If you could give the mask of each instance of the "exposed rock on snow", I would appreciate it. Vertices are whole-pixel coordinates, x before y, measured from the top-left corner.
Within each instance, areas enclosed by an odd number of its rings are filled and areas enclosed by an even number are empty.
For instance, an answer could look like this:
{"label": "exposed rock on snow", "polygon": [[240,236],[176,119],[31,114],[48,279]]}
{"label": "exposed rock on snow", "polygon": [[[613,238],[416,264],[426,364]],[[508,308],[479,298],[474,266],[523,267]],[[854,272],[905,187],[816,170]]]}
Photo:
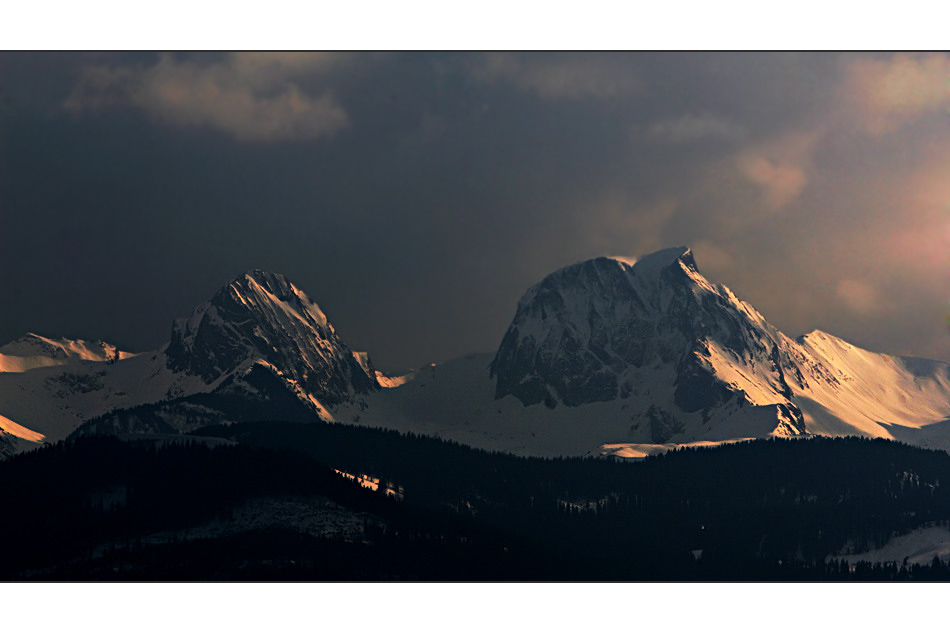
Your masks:
{"label": "exposed rock on snow", "polygon": [[[51,441],[61,439],[85,423],[93,421],[84,432],[180,432],[211,424],[253,419],[333,420],[332,407],[345,403],[362,408],[364,396],[380,388],[374,374],[368,374],[350,349],[341,341],[318,306],[283,276],[255,269],[226,285],[208,302],[196,308],[189,318],[175,321],[169,346],[153,352],[133,356],[103,343],[46,339],[30,335],[1,348],[8,354],[32,354],[18,358],[49,358],[52,362],[33,362],[30,371],[0,373],[0,412],[28,433],[36,433]],[[367,356],[362,361],[372,367]]]}
{"label": "exposed rock on snow", "polygon": [[19,373],[42,367],[64,365],[84,361],[93,361],[111,363],[134,356],[132,353],[119,350],[113,345],[99,340],[92,342],[79,339],[75,340],[63,338],[56,339],[44,337],[33,333],[29,333],[20,338],[0,347],[0,372],[8,372]]}
{"label": "exposed rock on snow", "polygon": [[366,353],[352,351],[338,336],[319,307],[283,276],[256,270],[233,280],[187,318],[175,322],[168,347],[133,357],[106,344],[27,337],[2,348],[3,358],[35,359],[0,373],[0,414],[6,418],[4,451],[15,451],[41,437],[53,442],[88,422],[87,431],[165,433],[187,431],[203,425],[255,419],[322,420],[396,429],[437,436],[482,448],[541,456],[603,454],[634,457],[682,444],[711,444],[768,436],[855,435],[890,438],[926,447],[950,449],[950,367],[945,363],[870,353],[819,330],[791,340],[723,285],[710,283],[700,272],[688,247],[666,249],[637,260],[601,257],[555,271],[526,292],[499,347],[493,355],[474,355],[393,378],[376,371]]}
{"label": "exposed rock on snow", "polygon": [[209,384],[236,370],[250,360],[263,360],[276,368],[287,381],[300,386],[304,393],[314,395],[323,405],[332,406],[379,388],[374,374],[367,373],[351,351],[339,338],[319,307],[282,275],[254,270],[233,281],[218,292],[211,301],[196,308],[189,319],[176,320],[166,352],[169,368],[201,376]]}
{"label": "exposed rock on snow", "polygon": [[525,293],[497,352],[490,361],[459,360],[419,372],[411,382],[372,397],[367,410],[356,415],[338,414],[338,420],[431,434],[484,448],[539,455],[606,453],[625,457],[646,454],[670,445],[691,443],[710,444],[769,436],[854,435],[891,438],[923,446],[950,449],[950,366],[941,362],[902,358],[868,352],[820,331],[793,340],[768,323],[763,316],[723,285],[710,283],[700,272],[689,248],[679,247],[658,252],[638,260],[602,257],[569,266],[553,273]]}

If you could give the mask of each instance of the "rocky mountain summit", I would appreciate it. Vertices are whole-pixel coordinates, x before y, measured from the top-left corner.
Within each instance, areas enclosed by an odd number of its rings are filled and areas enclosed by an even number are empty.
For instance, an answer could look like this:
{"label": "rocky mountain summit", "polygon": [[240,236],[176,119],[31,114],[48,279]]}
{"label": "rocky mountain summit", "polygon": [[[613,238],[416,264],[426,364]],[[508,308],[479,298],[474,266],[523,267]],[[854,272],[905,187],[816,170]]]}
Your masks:
{"label": "rocky mountain summit", "polygon": [[599,257],[559,269],[528,289],[518,304],[512,321],[495,354],[469,356],[394,377],[376,372],[368,354],[354,351],[341,340],[317,304],[282,275],[255,269],[232,280],[185,318],[174,321],[168,346],[133,356],[106,344],[29,336],[1,348],[7,366],[0,374],[0,434],[6,454],[74,433],[181,433],[208,425],[245,421],[280,420],[358,424],[436,436],[487,449],[542,456],[604,454],[635,458],[679,445],[720,443],[750,438],[855,435],[896,439],[920,446],[950,449],[950,367],[945,363],[877,354],[818,330],[792,340],[724,286],[705,279],[688,247],[666,249],[638,259]]}
{"label": "rocky mountain summit", "polygon": [[[338,336],[317,304],[282,275],[254,269],[223,286],[209,301],[196,307],[190,317],[174,321],[169,344],[156,351],[131,356],[102,343],[103,353],[87,352],[68,365],[36,364],[27,371],[0,373],[0,415],[5,415],[7,431],[25,440],[28,429],[49,440],[59,439],[81,427],[83,433],[185,432],[204,425],[240,420],[274,418],[307,421],[332,420],[331,409],[342,404],[365,406],[362,397],[380,388],[367,354],[356,355]],[[4,348],[16,351],[28,344],[24,338]],[[59,348],[79,348],[76,342],[50,347],[53,356]]]}
{"label": "rocky mountain summit", "polygon": [[197,307],[189,318],[176,320],[165,353],[169,370],[198,375],[210,384],[250,363],[266,364],[275,369],[288,384],[296,386],[325,406],[332,406],[379,388],[375,375],[367,373],[354,354],[338,336],[317,304],[282,275],[254,269],[218,290],[210,301]]}
{"label": "rocky mountain summit", "polygon": [[947,364],[869,353],[819,330],[794,340],[777,330],[758,312],[723,285],[710,283],[700,272],[689,248],[679,247],[658,251],[639,260],[598,257],[556,271],[528,290],[519,303],[516,314],[490,366],[497,400],[512,395],[525,405],[577,407],[596,402],[629,400],[634,413],[632,430],[649,429],[636,439],[656,443],[719,439],[722,431],[738,423],[754,435],[857,434],[877,436],[914,435],[893,426],[919,429],[950,417],[950,384]]}
{"label": "rocky mountain summit", "polygon": [[[570,266],[551,274],[526,292],[490,368],[496,380],[496,399],[511,394],[527,406],[543,402],[548,407],[581,405],[618,399],[651,400],[643,415],[650,426],[650,441],[664,442],[687,430],[684,414],[700,413],[707,423],[717,412],[745,406],[773,406],[774,432],[785,436],[805,433],[801,411],[792,403],[790,381],[803,385],[803,375],[789,353],[790,341],[724,286],[711,284],[699,272],[689,248],[673,248],[657,252],[638,261],[601,257]],[[721,380],[727,366],[731,373],[754,377],[754,389],[744,389],[734,380]],[[669,394],[669,402],[657,402],[661,390]]]}

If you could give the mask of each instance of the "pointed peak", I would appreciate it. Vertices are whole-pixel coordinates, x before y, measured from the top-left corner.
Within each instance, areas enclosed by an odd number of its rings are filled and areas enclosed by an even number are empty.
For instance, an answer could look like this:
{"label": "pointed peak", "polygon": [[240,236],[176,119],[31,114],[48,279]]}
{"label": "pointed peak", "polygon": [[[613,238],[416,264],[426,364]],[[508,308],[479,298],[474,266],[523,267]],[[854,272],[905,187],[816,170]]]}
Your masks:
{"label": "pointed peak", "polygon": [[638,275],[650,276],[679,263],[690,269],[698,272],[691,249],[685,246],[679,246],[660,250],[636,259],[626,258],[611,258],[622,264],[634,269]]}
{"label": "pointed peak", "polygon": [[855,350],[860,350],[872,354],[869,350],[865,350],[850,342],[837,336],[816,329],[808,333],[797,338],[796,342],[800,345],[820,355],[834,355]]}
{"label": "pointed peak", "polygon": [[32,332],[29,332],[6,344],[4,347],[16,345],[45,346],[54,347],[73,342],[80,342],[85,343],[85,341],[78,340],[74,341],[63,337],[56,339],[43,336]]}
{"label": "pointed peak", "polygon": [[95,340],[71,339],[63,337],[55,338],[47,337],[30,332],[0,347],[0,354],[18,357],[42,357],[60,361],[86,360],[93,361],[111,361],[129,357],[135,354],[118,350],[115,346],[99,339]]}
{"label": "pointed peak", "polygon": [[251,296],[262,298],[270,296],[269,302],[275,300],[297,306],[308,311],[313,310],[320,311],[315,303],[301,290],[290,281],[285,275],[261,269],[250,269],[227,283],[220,289],[212,299],[212,303],[218,302],[229,296],[235,296],[247,298]]}
{"label": "pointed peak", "polygon": [[689,262],[693,262],[693,255],[691,249],[686,246],[678,246],[660,250],[641,258],[638,263],[642,264],[648,261],[655,262],[659,265],[673,265],[676,261]]}
{"label": "pointed peak", "polygon": [[288,282],[287,278],[282,274],[257,268],[248,270],[235,281],[252,280],[262,284],[277,281]]}
{"label": "pointed peak", "polygon": [[647,277],[658,274],[663,270],[671,267],[679,263],[689,269],[698,272],[691,249],[685,246],[679,246],[664,249],[639,257],[617,256],[603,256],[581,261],[558,270],[551,276],[558,276],[582,270],[602,270],[618,266],[621,271],[633,271],[639,276]]}
{"label": "pointed peak", "polygon": [[294,294],[295,287],[286,276],[279,273],[272,272],[261,269],[250,269],[231,283],[243,286],[248,286],[250,281],[261,286],[279,297],[284,297]]}
{"label": "pointed peak", "polygon": [[800,343],[810,340],[836,339],[839,338],[819,329],[815,329],[807,333],[800,335],[796,340]]}
{"label": "pointed peak", "polygon": [[13,353],[22,352],[24,348],[32,348],[44,342],[51,342],[44,337],[31,332],[29,332],[21,336],[0,346],[0,353]]}
{"label": "pointed peak", "polygon": [[43,341],[50,342],[52,340],[32,332],[27,332],[27,333],[9,342],[8,344],[29,342],[30,341],[36,341],[38,342]]}
{"label": "pointed peak", "polygon": [[831,344],[848,347],[853,347],[852,344],[839,337],[818,329],[816,329],[797,337],[796,342],[805,345],[817,346]]}
{"label": "pointed peak", "polygon": [[702,277],[697,268],[691,250],[687,247],[681,246],[661,250],[639,258],[616,256],[602,256],[577,262],[554,271],[533,286],[524,294],[519,302],[519,308],[530,303],[541,293],[568,287],[604,290],[625,284],[634,279],[649,286],[656,286],[669,270],[677,278],[684,274],[693,281],[711,288],[709,282]]}

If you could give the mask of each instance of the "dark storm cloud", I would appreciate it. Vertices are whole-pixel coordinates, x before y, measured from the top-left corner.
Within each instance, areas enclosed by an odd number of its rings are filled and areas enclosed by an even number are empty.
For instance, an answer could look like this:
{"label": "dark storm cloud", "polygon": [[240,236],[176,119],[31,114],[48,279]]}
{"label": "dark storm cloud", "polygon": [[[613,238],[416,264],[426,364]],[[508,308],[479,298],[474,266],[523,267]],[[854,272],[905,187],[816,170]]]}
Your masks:
{"label": "dark storm cloud", "polygon": [[943,322],[947,296],[947,96],[931,88],[948,64],[943,56],[720,55],[282,55],[8,55],[0,57],[3,109],[0,113],[0,298],[0,340],[27,332],[107,339],[138,351],[164,343],[172,317],[183,315],[230,278],[253,266],[284,272],[319,302],[350,345],[369,350],[381,367],[408,367],[496,347],[522,291],[555,268],[601,254],[634,255],[675,244],[693,244],[700,267],[711,279],[728,284],[791,335],[819,326],[877,350],[950,358]]}

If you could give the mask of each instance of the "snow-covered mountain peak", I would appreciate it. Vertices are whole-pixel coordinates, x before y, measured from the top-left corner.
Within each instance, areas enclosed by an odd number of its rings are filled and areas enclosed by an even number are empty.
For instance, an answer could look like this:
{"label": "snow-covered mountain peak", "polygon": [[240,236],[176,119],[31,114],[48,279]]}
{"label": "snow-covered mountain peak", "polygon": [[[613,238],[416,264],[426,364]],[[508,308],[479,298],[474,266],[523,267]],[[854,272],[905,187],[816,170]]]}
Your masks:
{"label": "snow-covered mountain peak", "polygon": [[257,269],[253,269],[229,284],[228,288],[235,296],[239,297],[246,303],[278,302],[297,312],[299,316],[305,320],[309,320],[321,327],[332,329],[327,320],[325,315],[316,303],[311,300],[307,295],[295,286],[283,275]]}
{"label": "snow-covered mountain peak", "polygon": [[368,355],[345,346],[318,305],[283,275],[253,269],[228,282],[187,318],[176,320],[168,346],[127,360],[109,344],[28,335],[0,348],[0,438],[27,444],[60,439],[71,432],[171,432],[242,420],[328,420],[427,432],[486,448],[530,454],[586,454],[598,445],[629,446],[631,454],[648,453],[660,445],[730,441],[743,438],[812,434],[884,436],[926,446],[950,448],[950,364],[877,354],[817,330],[792,341],[722,284],[710,283],[700,272],[688,247],[676,247],[638,258],[598,257],[557,270],[526,291],[496,355],[475,355],[394,378],[376,371]]}
{"label": "snow-covered mountain peak", "polygon": [[[282,275],[254,269],[224,284],[208,301],[196,307],[189,317],[175,320],[169,342],[164,348],[128,359],[111,346],[29,336],[4,348],[19,353],[45,351],[52,355],[81,351],[82,361],[71,363],[47,360],[33,371],[4,369],[0,376],[0,421],[0,432],[17,435],[24,441],[35,441],[26,432],[40,433],[48,440],[58,440],[71,433],[186,432],[199,426],[252,419],[275,419],[304,421],[333,420],[336,408],[344,404],[365,408],[364,396],[381,388],[367,355],[356,355],[341,341],[316,303]],[[87,362],[111,353],[117,362],[99,363]],[[0,369],[10,357],[0,355]]]}
{"label": "snow-covered mountain peak", "polygon": [[723,285],[710,283],[699,271],[689,248],[676,247],[633,260],[622,258],[601,258],[569,266],[550,275],[526,293],[490,367],[497,400],[514,395],[526,408],[542,402],[552,408],[615,402],[628,413],[633,441],[654,443],[775,435],[855,433],[929,443],[950,421],[950,365],[869,352],[819,329],[793,340],[776,329],[761,314]]}
{"label": "snow-covered mountain peak", "polygon": [[677,268],[681,266],[698,272],[691,249],[683,246],[664,249],[636,259],[633,267],[636,274],[642,278],[654,277],[660,275],[663,271],[672,267]]}
{"label": "snow-covered mountain peak", "polygon": [[67,364],[81,361],[112,362],[130,357],[135,354],[119,350],[113,345],[100,340],[90,341],[80,339],[50,338],[33,333],[29,333],[1,347],[0,348],[0,372],[20,372],[41,367]]}
{"label": "snow-covered mountain peak", "polygon": [[497,378],[497,397],[513,394],[527,405],[544,401],[550,406],[559,401],[572,406],[629,396],[632,392],[630,370],[648,365],[658,358],[664,363],[679,362],[696,349],[705,349],[702,341],[716,334],[734,348],[744,329],[738,322],[751,318],[730,292],[713,286],[699,273],[690,249],[683,247],[665,249],[637,259],[600,257],[562,268],[529,289],[521,299],[513,321],[491,366],[491,375]]}
{"label": "snow-covered mountain peak", "polygon": [[1,347],[0,353],[12,356],[45,356],[52,359],[109,360],[113,358],[118,351],[116,347],[101,340],[89,341],[80,339],[54,338],[44,337],[34,333],[27,334]]}
{"label": "snow-covered mountain peak", "polygon": [[712,419],[734,417],[745,406],[750,407],[741,416],[756,433],[792,435],[805,431],[800,412],[789,402],[792,392],[787,380],[799,378],[788,352],[794,343],[767,323],[763,317],[724,286],[710,283],[699,271],[690,249],[681,246],[658,251],[634,261],[600,257],[555,271],[526,293],[489,369],[496,382],[496,398],[513,395],[526,406],[544,402],[549,408],[562,404],[573,407],[600,402],[629,401],[632,426],[649,441],[666,441],[685,433],[697,433],[696,424],[709,424]]}
{"label": "snow-covered mountain peak", "polygon": [[260,269],[252,269],[245,272],[244,275],[235,280],[235,283],[246,282],[252,281],[265,287],[271,292],[284,300],[292,295],[297,295],[299,291],[284,275],[267,271]]}
{"label": "snow-covered mountain peak", "polygon": [[610,256],[603,256],[581,261],[557,270],[546,277],[538,284],[526,293],[525,298],[530,300],[538,287],[545,287],[584,284],[595,288],[609,284],[608,280],[617,278],[618,272],[637,279],[643,283],[658,283],[664,273],[684,271],[698,275],[698,269],[690,249],[684,246],[664,249],[642,257]]}
{"label": "snow-covered mountain peak", "polygon": [[796,338],[796,341],[800,344],[815,347],[833,346],[844,348],[854,348],[854,346],[842,339],[827,332],[817,329],[815,329]]}
{"label": "snow-covered mountain peak", "polygon": [[579,262],[562,268],[550,274],[537,284],[527,290],[519,302],[516,315],[539,314],[541,320],[577,321],[585,318],[591,310],[603,315],[624,306],[627,301],[632,301],[644,310],[659,308],[659,288],[663,285],[694,282],[700,286],[711,290],[712,286],[698,272],[690,250],[684,246],[662,250],[639,259],[622,257],[599,257]]}
{"label": "snow-covered mountain peak", "polygon": [[176,320],[166,352],[169,368],[200,376],[210,384],[254,361],[262,360],[273,366],[288,383],[313,396],[326,406],[349,400],[351,396],[379,388],[374,377],[366,373],[349,348],[341,341],[317,304],[283,275],[259,270],[252,270],[233,280],[216,293],[210,301],[197,307],[189,318]]}
{"label": "snow-covered mountain peak", "polygon": [[624,269],[640,265],[642,274],[647,274],[648,270],[658,271],[671,266],[682,259],[685,264],[695,268],[695,262],[693,261],[691,249],[685,246],[680,246],[663,249],[640,257],[613,255],[604,257],[618,263]]}

